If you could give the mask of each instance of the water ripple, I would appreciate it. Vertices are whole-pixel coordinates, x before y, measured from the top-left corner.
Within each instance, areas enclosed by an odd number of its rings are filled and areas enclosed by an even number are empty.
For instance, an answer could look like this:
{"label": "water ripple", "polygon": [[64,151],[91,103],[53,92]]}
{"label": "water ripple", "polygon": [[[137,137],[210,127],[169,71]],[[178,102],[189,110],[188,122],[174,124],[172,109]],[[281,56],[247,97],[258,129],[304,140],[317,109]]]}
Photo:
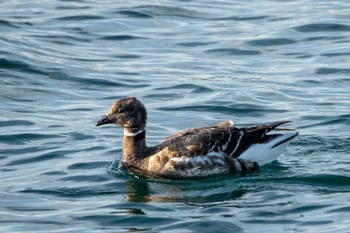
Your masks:
{"label": "water ripple", "polygon": [[291,39],[285,38],[268,38],[266,39],[261,39],[249,41],[248,44],[255,46],[276,46],[292,44],[296,43],[297,42]]}
{"label": "water ripple", "polygon": [[203,16],[199,12],[180,7],[169,6],[155,5],[143,5],[141,6],[133,7],[132,9],[142,14],[154,16],[170,16],[184,18],[200,18]]}
{"label": "water ripple", "polygon": [[95,20],[101,20],[105,19],[105,18],[101,16],[91,15],[79,15],[75,16],[69,16],[57,18],[57,20],[64,21],[78,21]]}
{"label": "water ripple", "polygon": [[218,112],[232,114],[239,114],[239,115],[243,114],[248,116],[250,115],[261,116],[264,114],[261,112],[284,112],[284,110],[280,109],[272,109],[264,108],[258,105],[248,104],[237,104],[230,106],[219,106],[215,104],[211,105],[189,105],[177,107],[162,107],[158,108],[159,110],[172,111],[190,111],[188,110],[199,112]]}
{"label": "water ripple", "polygon": [[350,26],[348,25],[343,24],[327,23],[314,23],[310,24],[307,24],[295,27],[293,28],[297,31],[307,33],[318,32],[322,32],[327,31],[325,32],[331,31],[329,32],[340,31],[350,31]]}
{"label": "water ripple", "polygon": [[116,12],[122,15],[124,15],[128,17],[137,18],[153,18],[153,16],[149,14],[144,13],[133,10],[120,10]]}
{"label": "water ripple", "polygon": [[262,53],[260,51],[252,50],[236,49],[232,48],[228,48],[224,49],[225,48],[221,48],[219,49],[212,49],[205,51],[208,53],[212,53],[218,55],[251,55],[258,55]]}
{"label": "water ripple", "polygon": [[53,160],[62,159],[64,158],[66,154],[77,152],[76,150],[57,150],[57,151],[45,153],[38,156],[34,156],[29,158],[22,159],[18,159],[14,160],[7,164],[9,166],[21,165],[25,164],[36,163],[48,160]]}
{"label": "water ripple", "polygon": [[159,91],[167,90],[167,91],[175,89],[181,90],[182,89],[187,89],[191,90],[191,93],[201,93],[212,92],[213,90],[207,87],[199,85],[193,84],[179,84],[177,85],[170,86],[166,87],[161,87],[153,89]]}
{"label": "water ripple", "polygon": [[13,61],[1,58],[0,59],[0,68],[2,69],[15,70],[25,72],[29,72],[37,74],[45,74],[45,73],[37,69],[32,67],[32,66],[20,61]]}
{"label": "water ripple", "polygon": [[19,28],[20,27],[16,25],[7,20],[0,20],[0,26],[9,27],[15,28]]}
{"label": "water ripple", "polygon": [[105,169],[110,167],[111,166],[111,162],[90,162],[86,163],[76,163],[72,164],[67,167],[70,170],[86,170],[97,169],[105,168]]}
{"label": "water ripple", "polygon": [[[2,174],[0,196],[0,232],[7,232],[72,232],[125,231],[176,232],[180,230],[192,232],[344,232],[348,231],[348,197],[350,180],[349,155],[350,98],[349,93],[349,3],[345,1],[304,1],[301,8],[300,1],[225,1],[154,1],[147,3],[132,1],[73,1],[69,0],[29,1],[0,1],[0,101],[0,158]],[[222,176],[205,179],[181,181],[150,179],[129,174],[119,167],[122,151],[122,130],[113,126],[95,127],[94,122],[104,113],[115,99],[127,96],[136,96],[144,102],[149,113],[148,132],[148,145],[154,145],[173,133],[186,128],[209,125],[231,118],[240,126],[279,120],[291,120],[300,133],[278,160],[261,168],[258,172],[251,174]]]}
{"label": "water ripple", "polygon": [[268,18],[270,17],[266,15],[260,15],[258,16],[232,16],[219,18],[215,18],[212,20],[227,20],[240,21],[244,21],[259,20],[263,20]]}
{"label": "water ripple", "polygon": [[105,40],[120,41],[130,40],[139,39],[146,39],[146,38],[134,36],[128,35],[114,35],[110,36],[106,36],[99,38]]}
{"label": "water ripple", "polygon": [[315,74],[324,75],[338,74],[343,75],[349,75],[350,73],[350,69],[344,68],[318,68],[315,72]]}
{"label": "water ripple", "polygon": [[0,127],[4,127],[19,126],[29,126],[34,125],[34,123],[30,121],[22,120],[9,120],[5,121],[0,121]]}
{"label": "water ripple", "polygon": [[5,143],[11,145],[22,145],[27,143],[33,141],[48,139],[60,138],[62,136],[50,134],[32,133],[17,133],[15,134],[0,135],[0,143]]}

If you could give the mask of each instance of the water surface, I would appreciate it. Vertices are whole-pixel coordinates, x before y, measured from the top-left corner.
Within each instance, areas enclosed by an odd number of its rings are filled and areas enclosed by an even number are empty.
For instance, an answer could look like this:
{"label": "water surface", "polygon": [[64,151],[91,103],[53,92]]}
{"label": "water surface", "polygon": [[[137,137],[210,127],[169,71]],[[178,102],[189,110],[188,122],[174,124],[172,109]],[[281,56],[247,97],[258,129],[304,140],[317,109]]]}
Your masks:
{"label": "water surface", "polygon": [[[43,0],[39,1],[0,1],[0,160],[1,168],[0,209],[0,232],[125,232],[129,231],[168,232],[345,232],[349,229],[350,173],[349,165],[350,137],[350,67],[350,4],[346,1],[233,1],[124,1],[120,3],[108,0],[92,1]],[[277,120],[291,120],[301,134],[278,160],[249,175],[216,177],[203,180],[177,181],[156,180],[135,177],[118,170],[122,144],[122,130],[112,126],[98,128],[93,125],[117,98],[133,95],[141,98],[149,111],[148,144],[153,145],[175,132],[191,127],[199,127],[230,119],[237,125],[243,125],[270,122]]]}

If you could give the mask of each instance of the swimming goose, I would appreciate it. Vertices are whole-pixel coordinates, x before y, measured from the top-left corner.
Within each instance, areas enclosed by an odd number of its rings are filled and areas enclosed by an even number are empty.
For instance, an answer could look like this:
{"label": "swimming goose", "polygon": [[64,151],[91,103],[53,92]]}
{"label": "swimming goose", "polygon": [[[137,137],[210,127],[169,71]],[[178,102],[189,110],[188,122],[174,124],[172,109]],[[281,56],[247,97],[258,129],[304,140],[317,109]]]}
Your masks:
{"label": "swimming goose", "polygon": [[182,179],[208,176],[227,173],[248,172],[257,170],[259,166],[272,161],[276,159],[293,138],[297,136],[298,132],[292,129],[284,129],[277,127],[290,121],[281,121],[270,124],[239,128],[233,126],[233,121],[226,121],[214,126],[199,128],[188,129],[175,134],[167,138],[158,145],[151,147],[146,146],[146,128],[147,114],[146,109],[142,103],[134,97],[128,97],[126,98],[118,99],[111,107],[106,115],[96,123],[96,126],[107,124],[115,124],[124,128],[123,150],[122,155],[121,164],[131,173],[154,177],[161,177],[173,179]]}

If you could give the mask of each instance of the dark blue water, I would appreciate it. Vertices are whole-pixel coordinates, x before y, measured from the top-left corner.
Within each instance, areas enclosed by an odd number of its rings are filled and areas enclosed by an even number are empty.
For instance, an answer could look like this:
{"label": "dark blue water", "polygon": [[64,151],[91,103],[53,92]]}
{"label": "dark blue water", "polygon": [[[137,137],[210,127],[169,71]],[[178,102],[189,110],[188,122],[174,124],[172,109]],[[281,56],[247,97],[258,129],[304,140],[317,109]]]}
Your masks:
{"label": "dark blue water", "polygon": [[[0,231],[5,232],[128,232],[132,231],[167,232],[348,232],[350,224],[350,132],[350,1],[199,1],[136,1],[52,0],[32,1],[0,1]],[[133,95],[141,98],[149,111],[148,144],[155,144],[171,134],[183,129],[214,124],[231,118],[237,126],[281,120],[291,120],[301,134],[278,160],[249,175],[219,177],[195,181],[174,181],[154,180],[134,177],[118,170],[122,144],[122,129],[111,127],[96,128],[94,124],[117,98]]]}

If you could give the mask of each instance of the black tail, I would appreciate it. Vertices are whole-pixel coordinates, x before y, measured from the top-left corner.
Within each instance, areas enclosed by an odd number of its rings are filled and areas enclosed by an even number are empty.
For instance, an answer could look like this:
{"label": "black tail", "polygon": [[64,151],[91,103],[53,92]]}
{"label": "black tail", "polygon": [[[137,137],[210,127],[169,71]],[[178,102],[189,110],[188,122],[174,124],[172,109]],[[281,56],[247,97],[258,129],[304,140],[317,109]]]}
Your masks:
{"label": "black tail", "polygon": [[[280,121],[269,124],[261,125],[260,125],[249,127],[241,128],[237,128],[235,129],[236,133],[240,136],[238,140],[236,142],[236,146],[234,151],[229,155],[236,158],[240,156],[247,149],[254,144],[262,143],[266,143],[266,142],[274,139],[277,135],[271,136],[273,135],[267,137],[266,134],[272,130],[278,130],[277,127],[284,124],[291,122],[289,121]],[[236,132],[239,131],[241,132]]]}
{"label": "black tail", "polygon": [[273,123],[266,125],[269,126],[272,128],[270,129],[274,129],[279,126],[287,123],[290,123],[292,121],[279,121],[277,122],[273,122]]}

